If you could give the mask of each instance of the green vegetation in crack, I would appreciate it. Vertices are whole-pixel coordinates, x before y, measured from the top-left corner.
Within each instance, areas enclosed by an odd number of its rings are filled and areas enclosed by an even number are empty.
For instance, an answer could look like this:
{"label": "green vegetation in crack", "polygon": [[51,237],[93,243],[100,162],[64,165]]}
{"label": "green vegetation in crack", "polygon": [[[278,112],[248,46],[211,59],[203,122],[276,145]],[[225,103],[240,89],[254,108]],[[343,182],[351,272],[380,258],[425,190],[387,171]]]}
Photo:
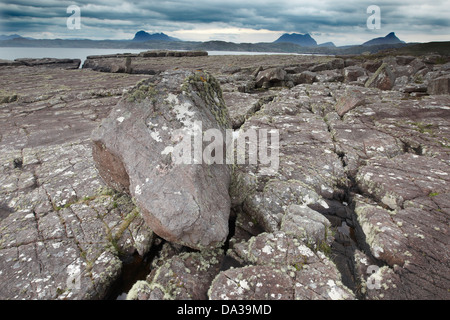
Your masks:
{"label": "green vegetation in crack", "polygon": [[193,98],[191,92],[197,93],[204,102],[222,128],[231,128],[231,120],[222,95],[222,91],[219,82],[207,72],[198,72],[185,79],[181,89],[183,93],[189,95]]}
{"label": "green vegetation in crack", "polygon": [[141,102],[144,100],[148,99],[153,103],[157,102],[156,101],[156,96],[158,92],[157,91],[154,84],[149,82],[148,80],[143,80],[139,82],[138,82],[134,89],[128,93],[127,100],[129,102]]}
{"label": "green vegetation in crack", "polygon": [[432,136],[434,136],[433,129],[431,129],[435,126],[432,124],[427,124],[420,122],[410,122],[409,124],[413,125],[417,127],[417,128],[413,130],[415,130],[421,133],[427,133],[431,135]]}

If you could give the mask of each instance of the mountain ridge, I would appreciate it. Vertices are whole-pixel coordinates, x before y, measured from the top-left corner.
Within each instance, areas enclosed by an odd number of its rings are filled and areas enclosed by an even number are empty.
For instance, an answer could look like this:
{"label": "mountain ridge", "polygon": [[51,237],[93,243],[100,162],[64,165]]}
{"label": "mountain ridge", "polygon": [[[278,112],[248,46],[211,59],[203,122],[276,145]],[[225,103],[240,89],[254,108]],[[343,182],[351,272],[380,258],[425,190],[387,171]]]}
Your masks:
{"label": "mountain ridge", "polygon": [[[395,32],[391,32],[384,37],[373,38],[359,45],[336,46],[333,42],[327,42],[319,44],[317,42],[309,33],[303,34],[292,33],[290,34],[286,33],[280,36],[277,40],[270,42],[255,43],[255,45],[266,44],[293,44],[307,48],[338,48],[345,49],[351,47],[362,46],[385,45],[405,44],[405,42],[399,39],[395,34]],[[135,34],[133,39],[123,40],[110,40],[106,39],[102,40],[94,40],[78,38],[64,39],[35,39],[28,37],[24,37],[18,34],[4,35],[0,35],[0,41],[15,41],[16,43],[21,40],[32,40],[43,41],[50,40],[67,41],[80,40],[94,42],[112,42],[116,41],[125,42],[163,42],[198,43],[204,43],[219,42],[236,45],[241,45],[238,43],[226,42],[221,40],[197,41],[186,41],[175,38],[163,33],[155,33],[151,34],[145,31],[141,30]]]}
{"label": "mountain ridge", "polygon": [[285,33],[276,40],[275,39],[274,43],[279,43],[283,42],[292,43],[307,47],[314,47],[318,45],[316,41],[316,40],[313,39],[309,33],[304,34],[290,33],[292,34]]}
{"label": "mountain ridge", "polygon": [[364,46],[378,45],[387,44],[392,44],[405,43],[405,42],[399,39],[395,34],[395,32],[390,32],[389,34],[384,37],[380,37],[372,39],[362,44]]}
{"label": "mountain ridge", "polygon": [[[205,41],[172,41],[163,40],[135,41],[131,39],[122,40],[56,39],[33,39],[22,37],[16,37],[12,39],[0,40],[0,47],[26,47],[31,48],[35,47],[46,48],[81,48],[114,49],[132,49],[155,50],[194,50],[213,51],[262,52],[304,54],[339,55],[349,55],[358,54],[375,53],[387,50],[397,50],[403,47],[408,47],[413,45],[413,43],[405,43],[399,39],[400,42],[391,44],[363,45],[333,46],[333,43],[325,43],[319,44],[313,47],[305,47],[297,44],[285,42],[236,43],[217,40]],[[435,51],[447,55],[450,42],[432,42],[427,45],[433,47]],[[421,51],[423,46],[427,43],[419,43],[412,52]],[[396,34],[394,33],[391,38]]]}
{"label": "mountain ridge", "polygon": [[137,32],[132,40],[133,41],[181,41],[181,40],[169,36],[163,33],[155,33],[151,34],[146,32],[142,30]]}

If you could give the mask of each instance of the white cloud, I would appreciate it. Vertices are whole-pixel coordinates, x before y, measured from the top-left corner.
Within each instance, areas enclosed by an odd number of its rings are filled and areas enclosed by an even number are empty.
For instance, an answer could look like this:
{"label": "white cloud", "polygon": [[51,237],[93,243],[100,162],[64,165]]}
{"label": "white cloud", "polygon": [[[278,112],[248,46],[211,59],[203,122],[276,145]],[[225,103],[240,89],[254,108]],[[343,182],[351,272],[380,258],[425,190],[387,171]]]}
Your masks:
{"label": "white cloud", "polygon": [[215,23],[203,26],[198,26],[193,29],[184,29],[171,32],[170,35],[184,40],[201,41],[207,41],[215,39],[219,39],[225,41],[231,41],[239,43],[246,42],[261,42],[274,41],[283,33],[279,31],[272,31],[264,29],[257,30],[249,28],[245,28],[231,27],[224,24],[215,25]]}

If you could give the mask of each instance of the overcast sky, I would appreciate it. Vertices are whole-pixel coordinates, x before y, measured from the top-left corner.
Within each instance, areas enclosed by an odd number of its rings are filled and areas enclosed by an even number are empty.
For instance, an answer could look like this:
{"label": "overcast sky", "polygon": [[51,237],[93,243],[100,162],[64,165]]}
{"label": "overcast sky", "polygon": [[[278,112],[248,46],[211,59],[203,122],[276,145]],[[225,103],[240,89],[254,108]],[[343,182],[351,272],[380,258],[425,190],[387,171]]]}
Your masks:
{"label": "overcast sky", "polygon": [[[131,39],[137,31],[144,30],[151,33],[162,32],[182,40],[204,41],[219,40],[238,42],[272,42],[284,33],[309,33],[320,43],[331,41],[338,45],[359,44],[375,37],[383,36],[393,31],[402,40],[409,42],[450,41],[450,0],[367,1],[363,0],[342,0],[338,1],[324,0],[259,0],[255,1],[235,0],[203,0],[145,1],[123,0],[79,0],[75,1],[47,0],[34,1],[20,0],[2,0],[0,4],[0,34],[18,34],[35,38]],[[69,5],[77,5],[81,10],[81,29],[68,30],[66,22],[69,15],[66,10]],[[370,5],[378,5],[381,10],[381,29],[368,30],[366,23],[369,16],[366,9]]]}

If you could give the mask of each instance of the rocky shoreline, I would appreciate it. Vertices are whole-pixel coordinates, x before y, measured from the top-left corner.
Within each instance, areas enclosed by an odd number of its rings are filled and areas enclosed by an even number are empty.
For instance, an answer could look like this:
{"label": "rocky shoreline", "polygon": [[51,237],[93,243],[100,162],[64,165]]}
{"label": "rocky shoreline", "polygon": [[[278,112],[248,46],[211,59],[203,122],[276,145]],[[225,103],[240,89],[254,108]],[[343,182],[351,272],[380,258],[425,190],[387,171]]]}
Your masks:
{"label": "rocky shoreline", "polygon": [[[347,57],[278,55],[232,56],[209,56],[202,52],[154,52],[131,55],[90,56],[79,70],[80,61],[30,59],[0,63],[0,267],[0,299],[112,299],[125,292],[128,299],[218,299],[449,299],[449,280],[450,143],[450,58],[431,54],[420,56],[351,56]],[[261,163],[241,165],[201,166],[194,170],[179,170],[170,162],[163,142],[172,141],[175,130],[199,118],[207,129],[245,131],[253,129],[279,132],[279,167],[271,173]]]}

